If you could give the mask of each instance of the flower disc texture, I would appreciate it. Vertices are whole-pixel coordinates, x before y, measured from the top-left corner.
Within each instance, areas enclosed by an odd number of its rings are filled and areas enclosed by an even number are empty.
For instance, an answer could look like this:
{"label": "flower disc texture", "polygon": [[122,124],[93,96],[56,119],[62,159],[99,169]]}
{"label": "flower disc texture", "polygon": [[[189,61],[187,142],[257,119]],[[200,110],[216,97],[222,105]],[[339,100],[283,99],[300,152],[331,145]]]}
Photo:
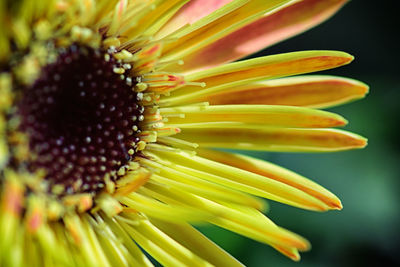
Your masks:
{"label": "flower disc texture", "polygon": [[365,147],[366,139],[350,132],[334,129],[348,123],[343,117],[321,109],[363,98],[369,89],[365,84],[348,78],[307,74],[346,65],[354,59],[350,54],[337,51],[301,51],[241,60],[259,50],[309,29],[327,19],[345,4],[344,0],[85,0],[0,1],[0,266],[153,266],[155,260],[166,266],[243,266],[239,262],[199,232],[192,225],[210,223],[269,245],[294,260],[300,260],[299,251],[307,251],[311,246],[306,239],[273,223],[266,215],[268,199],[308,210],[323,211],[343,208],[340,200],[328,190],[300,175],[268,162],[234,152],[240,150],[307,152],[331,152]]}

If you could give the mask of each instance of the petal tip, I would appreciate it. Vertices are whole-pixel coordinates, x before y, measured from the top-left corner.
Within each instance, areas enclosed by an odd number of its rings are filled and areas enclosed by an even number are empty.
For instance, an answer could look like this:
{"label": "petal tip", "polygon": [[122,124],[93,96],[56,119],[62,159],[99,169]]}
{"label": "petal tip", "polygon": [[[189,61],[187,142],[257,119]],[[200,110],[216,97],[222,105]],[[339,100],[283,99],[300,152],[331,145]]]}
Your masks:
{"label": "petal tip", "polygon": [[344,58],[346,59],[345,62],[345,64],[348,64],[352,62],[355,58],[354,56],[347,53],[343,53],[345,54]]}
{"label": "petal tip", "polygon": [[294,253],[294,255],[289,257],[290,259],[296,262],[299,262],[301,258],[299,254],[295,255]]}
{"label": "petal tip", "polygon": [[344,126],[348,124],[348,120],[342,117],[342,119],[341,117],[339,121],[338,119],[337,126]]}
{"label": "petal tip", "polygon": [[341,202],[339,198],[333,194],[329,192],[329,194],[324,196],[325,197],[320,199],[326,204],[326,209],[322,210],[323,212],[331,210],[342,210],[343,207]]}
{"label": "petal tip", "polygon": [[344,126],[348,124],[348,120],[343,117],[343,116],[336,114],[335,113],[335,118],[333,118],[333,123],[332,121],[333,127],[339,127]]}
{"label": "petal tip", "polygon": [[360,87],[360,92],[362,95],[362,97],[364,97],[369,93],[370,89],[370,87],[366,84],[365,83],[359,82],[360,84],[359,89]]}
{"label": "petal tip", "polygon": [[368,85],[365,83],[355,79],[345,78],[343,79],[347,80],[354,92],[356,94],[358,98],[362,98],[366,96],[369,93],[370,89],[369,85]]}
{"label": "petal tip", "polygon": [[302,252],[310,251],[312,247],[310,242],[308,240],[304,240],[303,245],[302,247],[298,247],[298,250]]}
{"label": "petal tip", "polygon": [[359,136],[356,141],[355,147],[361,149],[365,148],[368,144],[368,139],[361,136]]}
{"label": "petal tip", "polygon": [[368,144],[368,139],[365,138],[356,134],[352,133],[349,140],[348,141],[348,145],[346,150],[350,149],[361,149],[365,148]]}
{"label": "petal tip", "polygon": [[340,51],[334,51],[336,50],[330,51],[329,50],[324,52],[330,52],[331,54],[331,56],[336,57],[341,59],[340,61],[340,65],[345,65],[351,63],[355,58],[354,56],[346,52]]}
{"label": "petal tip", "polygon": [[335,201],[331,202],[331,203],[330,207],[334,210],[342,210],[343,208],[343,206],[340,200],[339,199],[335,199]]}

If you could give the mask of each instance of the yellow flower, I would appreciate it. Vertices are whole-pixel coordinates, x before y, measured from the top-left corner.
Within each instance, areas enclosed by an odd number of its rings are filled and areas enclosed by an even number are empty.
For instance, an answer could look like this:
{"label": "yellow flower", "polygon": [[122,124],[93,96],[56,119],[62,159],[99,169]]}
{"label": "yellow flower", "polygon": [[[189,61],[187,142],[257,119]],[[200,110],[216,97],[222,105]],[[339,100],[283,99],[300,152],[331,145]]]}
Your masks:
{"label": "yellow flower", "polygon": [[315,108],[324,108],[361,98],[367,93],[367,86],[355,80],[330,76],[291,76],[333,68],[349,63],[354,57],[338,51],[306,51],[267,56],[230,63],[312,27],[328,18],[344,4],[346,0],[191,0],[41,0],[0,1],[0,266],[153,266],[143,251],[165,266],[238,266],[242,265],[190,225],[201,223],[210,223],[267,244],[294,260],[299,260],[299,251],[306,251],[311,246],[305,239],[276,225],[263,214],[266,210],[265,198],[308,210],[325,211],[342,207],[339,199],[326,189],[299,175],[270,163],[243,155],[212,150],[218,148],[277,151],[336,151],[364,147],[367,141],[358,135],[331,128],[346,125],[346,120],[340,116]]}

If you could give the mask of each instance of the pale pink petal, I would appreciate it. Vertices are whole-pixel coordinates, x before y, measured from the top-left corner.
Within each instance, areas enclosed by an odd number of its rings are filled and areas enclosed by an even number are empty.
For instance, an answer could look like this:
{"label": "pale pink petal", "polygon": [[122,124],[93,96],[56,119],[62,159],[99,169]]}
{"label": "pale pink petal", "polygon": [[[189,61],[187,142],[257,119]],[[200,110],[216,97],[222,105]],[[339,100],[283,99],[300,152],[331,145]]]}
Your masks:
{"label": "pale pink petal", "polygon": [[218,41],[199,50],[183,58],[185,64],[181,67],[181,71],[189,71],[207,68],[244,57],[266,47],[303,32],[313,27],[329,18],[345,4],[348,0],[304,0],[282,8],[277,11],[258,20],[226,36]]}
{"label": "pale pink petal", "polygon": [[176,13],[172,19],[167,22],[167,23],[161,30],[158,34],[160,36],[164,36],[169,33],[173,32],[186,24],[191,24],[204,17],[208,15],[233,0],[192,0],[186,4]]}

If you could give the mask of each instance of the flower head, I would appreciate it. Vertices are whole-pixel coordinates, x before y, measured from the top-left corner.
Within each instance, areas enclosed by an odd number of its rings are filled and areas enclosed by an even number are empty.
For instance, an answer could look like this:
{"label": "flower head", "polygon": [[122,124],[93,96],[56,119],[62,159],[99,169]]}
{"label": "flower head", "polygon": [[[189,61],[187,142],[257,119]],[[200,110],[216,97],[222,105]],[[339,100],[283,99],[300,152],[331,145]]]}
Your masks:
{"label": "flower head", "polygon": [[84,0],[40,0],[0,1],[0,266],[153,266],[144,251],[165,266],[239,266],[238,262],[194,228],[192,224],[207,222],[270,245],[294,260],[299,260],[299,251],[309,250],[310,245],[305,239],[276,225],[263,214],[266,209],[265,198],[308,210],[325,211],[342,207],[339,199],[329,191],[302,176],[267,162],[243,155],[210,149],[219,148],[276,151],[336,151],[364,147],[367,141],[358,135],[331,128],[345,125],[347,121],[341,116],[319,109],[361,98],[367,93],[367,86],[355,80],[330,76],[291,76],[324,70],[348,64],[354,57],[338,51],[308,51],[288,53],[232,62],[314,26],[334,14],[347,1],[341,0],[270,0],[191,0]]}

